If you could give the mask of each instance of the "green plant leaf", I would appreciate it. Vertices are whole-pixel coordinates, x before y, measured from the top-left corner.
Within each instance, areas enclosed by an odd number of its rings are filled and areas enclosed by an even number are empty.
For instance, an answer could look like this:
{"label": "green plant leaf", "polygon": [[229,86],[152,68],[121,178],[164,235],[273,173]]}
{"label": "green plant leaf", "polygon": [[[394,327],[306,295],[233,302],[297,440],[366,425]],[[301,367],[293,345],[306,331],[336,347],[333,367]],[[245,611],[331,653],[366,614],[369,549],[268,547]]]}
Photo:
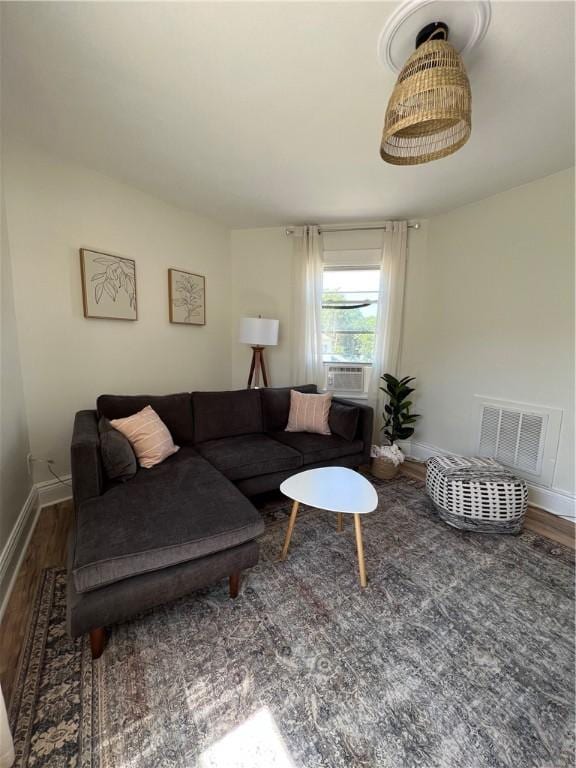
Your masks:
{"label": "green plant leaf", "polygon": [[414,428],[410,425],[415,424],[421,415],[410,413],[410,408],[413,404],[412,400],[408,399],[409,395],[416,390],[408,384],[416,380],[414,376],[405,376],[399,379],[388,373],[384,373],[380,378],[386,385],[379,387],[387,399],[383,407],[382,419],[384,423],[381,431],[390,443],[409,438],[414,432]]}

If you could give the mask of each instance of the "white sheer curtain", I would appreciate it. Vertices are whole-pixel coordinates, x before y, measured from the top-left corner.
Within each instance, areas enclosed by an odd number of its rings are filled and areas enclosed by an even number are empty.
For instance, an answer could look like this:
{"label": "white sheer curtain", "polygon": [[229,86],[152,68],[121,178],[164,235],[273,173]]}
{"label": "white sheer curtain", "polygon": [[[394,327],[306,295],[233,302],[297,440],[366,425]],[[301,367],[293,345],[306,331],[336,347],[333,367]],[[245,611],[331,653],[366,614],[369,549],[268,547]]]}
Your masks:
{"label": "white sheer curtain", "polygon": [[9,768],[13,765],[15,757],[11,733],[10,730],[2,692],[0,687],[0,768]]}
{"label": "white sheer curtain", "polygon": [[383,237],[379,298],[375,342],[375,351],[369,389],[369,402],[375,410],[375,438],[378,438],[381,424],[381,401],[379,389],[381,384],[380,377],[385,373],[398,374],[398,368],[401,338],[406,264],[407,240],[407,222],[390,222],[385,225]]}
{"label": "white sheer curtain", "polygon": [[307,226],[295,230],[293,235],[294,241],[294,304],[293,325],[294,329],[293,352],[293,384],[314,383],[321,387],[323,382],[321,319],[323,267],[321,237],[317,226]]}

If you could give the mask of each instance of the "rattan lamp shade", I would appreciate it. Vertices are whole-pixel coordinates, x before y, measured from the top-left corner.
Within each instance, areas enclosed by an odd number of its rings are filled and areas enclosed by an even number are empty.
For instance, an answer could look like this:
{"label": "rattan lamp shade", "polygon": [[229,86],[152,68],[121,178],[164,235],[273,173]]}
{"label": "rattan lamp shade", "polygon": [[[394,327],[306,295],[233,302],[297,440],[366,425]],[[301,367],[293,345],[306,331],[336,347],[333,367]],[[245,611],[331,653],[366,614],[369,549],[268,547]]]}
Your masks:
{"label": "rattan lamp shade", "polygon": [[413,165],[428,162],[450,155],[465,144],[471,133],[471,91],[467,75],[460,56],[453,46],[445,40],[431,40],[419,46],[410,57],[401,71],[387,108],[380,153],[385,162],[397,165]]}

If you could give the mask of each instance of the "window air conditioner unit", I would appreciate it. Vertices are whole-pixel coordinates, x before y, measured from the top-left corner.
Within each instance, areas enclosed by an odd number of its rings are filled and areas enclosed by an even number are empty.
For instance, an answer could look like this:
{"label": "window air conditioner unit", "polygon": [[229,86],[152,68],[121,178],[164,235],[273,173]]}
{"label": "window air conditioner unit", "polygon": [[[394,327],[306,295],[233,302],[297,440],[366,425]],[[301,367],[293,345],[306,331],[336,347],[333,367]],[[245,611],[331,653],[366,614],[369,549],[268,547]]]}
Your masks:
{"label": "window air conditioner unit", "polygon": [[357,393],[364,393],[364,377],[365,367],[357,366],[330,365],[327,367],[326,382],[326,389],[336,392]]}

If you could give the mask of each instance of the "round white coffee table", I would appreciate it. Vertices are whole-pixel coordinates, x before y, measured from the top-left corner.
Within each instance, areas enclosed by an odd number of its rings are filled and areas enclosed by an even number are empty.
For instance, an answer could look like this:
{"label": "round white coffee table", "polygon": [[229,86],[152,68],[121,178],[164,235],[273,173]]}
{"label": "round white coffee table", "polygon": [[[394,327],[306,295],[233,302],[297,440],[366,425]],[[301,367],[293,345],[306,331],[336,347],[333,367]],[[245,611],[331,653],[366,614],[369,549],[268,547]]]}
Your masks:
{"label": "round white coffee table", "polygon": [[367,479],[356,471],[342,467],[325,467],[304,471],[292,476],[283,482],[280,487],[281,493],[294,500],[281,558],[286,559],[300,503],[316,508],[338,513],[337,526],[338,533],[343,530],[343,514],[354,514],[354,519],[360,582],[362,587],[366,586],[366,575],[360,515],[370,513],[377,507],[378,499],[375,489]]}

